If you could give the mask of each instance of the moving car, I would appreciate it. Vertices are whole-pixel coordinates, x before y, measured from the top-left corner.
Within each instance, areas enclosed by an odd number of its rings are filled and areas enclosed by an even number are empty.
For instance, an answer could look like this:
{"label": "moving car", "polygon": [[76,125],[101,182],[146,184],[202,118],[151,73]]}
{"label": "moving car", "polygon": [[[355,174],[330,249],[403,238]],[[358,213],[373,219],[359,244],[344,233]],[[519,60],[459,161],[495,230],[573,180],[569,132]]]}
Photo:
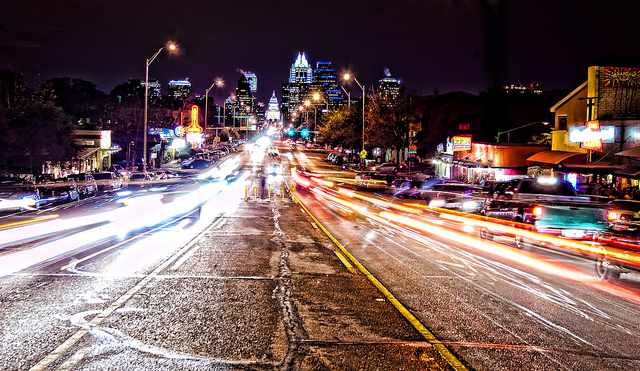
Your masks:
{"label": "moving car", "polygon": [[402,179],[398,179],[391,182],[391,184],[387,187],[386,191],[394,197],[399,198],[420,198],[421,192],[421,188],[424,183],[423,181]]}
{"label": "moving car", "polygon": [[609,221],[609,225],[605,230],[598,233],[594,236],[594,240],[600,243],[599,252],[596,256],[595,276],[600,280],[612,282],[618,279],[622,273],[627,273],[632,270],[636,271],[640,270],[640,261],[637,259],[640,253],[640,201],[618,199],[610,202],[607,217]]}
{"label": "moving car", "polygon": [[40,199],[39,192],[34,182],[20,178],[12,177],[0,177],[0,210],[19,210],[38,209],[40,205]]}
{"label": "moving car", "polygon": [[[433,178],[424,182],[420,190],[420,198],[424,199],[428,205],[435,207],[442,207],[446,202],[449,199],[472,192],[478,192],[482,190],[481,187],[458,181],[446,179],[437,179]],[[434,201],[433,205],[430,204]]]}
{"label": "moving car", "polygon": [[282,166],[278,163],[272,163],[268,165],[267,169],[267,173],[273,175],[281,175],[283,171],[282,168]]}

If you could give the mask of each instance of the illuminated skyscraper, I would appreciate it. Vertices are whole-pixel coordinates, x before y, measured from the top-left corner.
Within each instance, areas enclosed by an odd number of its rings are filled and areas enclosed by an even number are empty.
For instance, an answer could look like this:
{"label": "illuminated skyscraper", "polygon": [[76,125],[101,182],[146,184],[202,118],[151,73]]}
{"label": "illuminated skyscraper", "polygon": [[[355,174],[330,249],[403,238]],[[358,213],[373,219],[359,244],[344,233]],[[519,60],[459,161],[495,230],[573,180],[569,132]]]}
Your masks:
{"label": "illuminated skyscraper", "polygon": [[297,112],[298,108],[309,88],[309,86],[313,79],[313,71],[307,60],[305,53],[298,53],[297,57],[290,69],[289,82],[282,85],[282,100],[281,111],[283,116],[283,120],[286,124],[290,123],[294,112]]}
{"label": "illuminated skyscraper", "polygon": [[390,100],[394,100],[398,98],[400,94],[400,80],[392,77],[389,69],[385,68],[384,72],[385,76],[383,79],[379,80],[378,89],[379,95],[383,98]]}
{"label": "illuminated skyscraper", "polygon": [[244,72],[244,75],[249,83],[250,89],[251,92],[255,95],[257,91],[257,77],[255,73],[251,72]]}
{"label": "illuminated skyscraper", "polygon": [[191,90],[191,83],[187,80],[171,80],[168,84],[168,94],[170,98],[185,100],[190,96]]}
{"label": "illuminated skyscraper", "polygon": [[331,62],[317,62],[316,67],[313,71],[313,79],[309,89],[309,95],[313,95],[315,92],[320,93],[322,97],[322,101],[314,101],[313,96],[306,98],[318,106],[318,108],[327,106],[332,109],[339,107],[343,102],[342,92],[337,82]]}
{"label": "illuminated skyscraper", "polygon": [[305,53],[298,53],[296,60],[290,69],[289,83],[294,83],[311,84],[313,77],[313,71],[307,60]]}

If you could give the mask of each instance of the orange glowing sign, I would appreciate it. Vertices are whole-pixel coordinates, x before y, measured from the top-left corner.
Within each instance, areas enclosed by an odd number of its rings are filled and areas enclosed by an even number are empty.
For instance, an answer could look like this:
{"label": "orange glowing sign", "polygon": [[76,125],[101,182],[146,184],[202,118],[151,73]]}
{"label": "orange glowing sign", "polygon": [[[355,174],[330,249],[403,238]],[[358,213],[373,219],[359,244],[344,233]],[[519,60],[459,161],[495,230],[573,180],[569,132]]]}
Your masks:
{"label": "orange glowing sign", "polygon": [[199,119],[199,110],[198,106],[194,105],[191,108],[191,124],[190,126],[186,128],[186,132],[189,133],[195,133],[199,134],[203,132],[202,128],[198,125]]}

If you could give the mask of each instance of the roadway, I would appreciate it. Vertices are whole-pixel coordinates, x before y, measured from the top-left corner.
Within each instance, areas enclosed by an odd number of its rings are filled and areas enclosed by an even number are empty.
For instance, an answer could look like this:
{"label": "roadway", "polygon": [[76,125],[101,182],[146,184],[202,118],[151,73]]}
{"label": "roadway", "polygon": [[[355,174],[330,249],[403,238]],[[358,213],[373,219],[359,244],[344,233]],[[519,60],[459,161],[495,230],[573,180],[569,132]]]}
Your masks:
{"label": "roadway", "polygon": [[[289,150],[280,145],[280,157],[265,156],[247,151],[235,155],[239,161],[232,178],[212,176],[161,195],[125,202],[110,194],[38,212],[8,215],[0,221],[0,340],[0,367],[4,369],[297,369],[479,369],[638,369],[639,281],[635,274],[626,275],[618,285],[603,284],[590,279],[594,262],[559,250],[537,248],[522,252],[504,241],[480,241],[478,227],[470,223],[442,219],[440,213],[408,205],[406,210],[371,192],[360,192],[361,197],[333,198],[340,194],[296,191],[297,204],[288,193],[290,166],[301,165],[324,176],[353,176],[352,172],[324,163],[322,151]],[[284,175],[267,177],[270,192],[265,200],[256,188],[269,162],[282,163]],[[45,230],[46,223],[56,221],[53,232]]]}

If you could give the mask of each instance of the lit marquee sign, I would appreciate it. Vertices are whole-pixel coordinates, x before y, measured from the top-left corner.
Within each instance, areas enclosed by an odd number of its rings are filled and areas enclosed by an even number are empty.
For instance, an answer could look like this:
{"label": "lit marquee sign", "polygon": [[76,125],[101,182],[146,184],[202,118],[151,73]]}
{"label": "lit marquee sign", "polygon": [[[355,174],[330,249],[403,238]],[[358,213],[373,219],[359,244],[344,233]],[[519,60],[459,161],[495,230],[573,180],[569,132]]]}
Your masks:
{"label": "lit marquee sign", "polygon": [[616,131],[614,126],[600,126],[598,119],[593,121],[589,121],[583,126],[575,126],[570,129],[569,134],[569,142],[574,143],[580,143],[580,147],[584,149],[595,150],[602,150],[602,143],[613,143],[616,135]]}
{"label": "lit marquee sign", "polygon": [[452,138],[453,144],[453,151],[467,151],[471,150],[471,136],[455,136]]}
{"label": "lit marquee sign", "polygon": [[202,143],[204,140],[202,133],[203,133],[203,129],[198,125],[199,119],[199,111],[198,106],[194,105],[191,108],[191,125],[186,128],[186,141],[190,143]]}

